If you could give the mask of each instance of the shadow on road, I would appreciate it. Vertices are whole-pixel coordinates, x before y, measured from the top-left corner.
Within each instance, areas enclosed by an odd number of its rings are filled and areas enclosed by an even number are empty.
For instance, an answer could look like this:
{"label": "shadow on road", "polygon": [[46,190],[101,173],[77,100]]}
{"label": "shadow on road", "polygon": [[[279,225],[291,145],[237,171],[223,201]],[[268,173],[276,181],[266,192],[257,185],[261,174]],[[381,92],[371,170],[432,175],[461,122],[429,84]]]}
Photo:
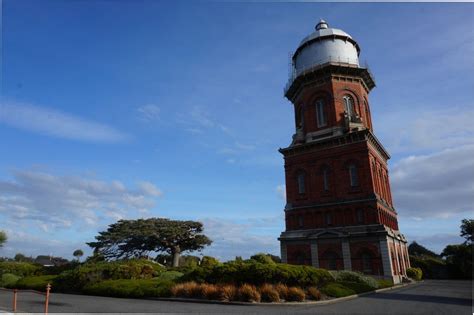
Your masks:
{"label": "shadow on road", "polygon": [[380,299],[396,300],[407,301],[411,301],[424,302],[445,304],[460,305],[467,305],[471,306],[472,300],[470,299],[451,297],[439,296],[429,295],[407,294],[399,293],[397,294],[378,294],[367,296],[367,298]]}

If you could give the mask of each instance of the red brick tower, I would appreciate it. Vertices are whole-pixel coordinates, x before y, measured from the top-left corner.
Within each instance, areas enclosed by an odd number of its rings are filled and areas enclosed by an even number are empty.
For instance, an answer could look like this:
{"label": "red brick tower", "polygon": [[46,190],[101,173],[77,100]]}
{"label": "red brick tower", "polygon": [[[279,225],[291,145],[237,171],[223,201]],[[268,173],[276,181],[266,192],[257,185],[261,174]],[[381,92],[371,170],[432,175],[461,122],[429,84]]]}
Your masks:
{"label": "red brick tower", "polygon": [[279,151],[284,155],[287,199],[285,210],[286,231],[280,235],[282,261],[293,264],[305,264],[333,270],[353,270],[400,282],[409,266],[406,238],[399,232],[396,212],[393,206],[388,175],[387,161],[390,157],[373,132],[368,95],[375,84],[373,77],[367,68],[360,66],[358,58],[360,49],[356,41],[343,31],[329,27],[323,19],[316,25],[316,31],[303,40],[292,57],[292,72],[284,94],[294,104],[296,132],[290,146]]}

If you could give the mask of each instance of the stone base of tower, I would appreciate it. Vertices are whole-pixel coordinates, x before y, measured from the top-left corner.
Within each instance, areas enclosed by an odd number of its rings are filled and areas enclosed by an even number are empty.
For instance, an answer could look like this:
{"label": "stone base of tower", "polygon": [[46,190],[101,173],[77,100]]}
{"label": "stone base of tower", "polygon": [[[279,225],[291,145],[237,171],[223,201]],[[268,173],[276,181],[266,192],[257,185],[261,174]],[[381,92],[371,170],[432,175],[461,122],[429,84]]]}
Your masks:
{"label": "stone base of tower", "polygon": [[392,280],[394,284],[402,282],[406,275],[406,270],[410,265],[407,247],[407,242],[403,235],[383,225],[374,224],[374,225],[355,226],[306,230],[284,231],[279,238],[281,246],[281,256],[282,262],[292,264],[311,265],[318,268],[333,270],[347,270],[358,271],[380,279]]}

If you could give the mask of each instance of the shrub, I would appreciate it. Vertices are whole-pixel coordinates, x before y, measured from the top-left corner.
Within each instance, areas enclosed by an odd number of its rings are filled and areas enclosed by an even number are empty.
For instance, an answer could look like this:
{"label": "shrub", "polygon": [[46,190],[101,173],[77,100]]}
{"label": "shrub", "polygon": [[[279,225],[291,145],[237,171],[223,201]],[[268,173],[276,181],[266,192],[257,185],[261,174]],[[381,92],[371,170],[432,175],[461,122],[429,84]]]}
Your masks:
{"label": "shrub", "polygon": [[409,277],[417,281],[420,281],[422,278],[422,274],[423,276],[422,270],[419,268],[408,268],[406,271],[408,277]]}
{"label": "shrub", "polygon": [[220,263],[216,258],[209,256],[203,256],[201,260],[200,266],[206,268],[211,268],[220,264]]}
{"label": "shrub", "polygon": [[272,258],[272,257],[266,254],[262,253],[257,253],[249,258],[263,264],[275,264],[275,262]]}
{"label": "shrub", "polygon": [[287,299],[288,291],[288,287],[284,284],[283,284],[280,283],[275,285],[275,289],[278,293],[280,297],[281,298],[286,300]]}
{"label": "shrub", "polygon": [[337,282],[353,282],[362,284],[367,286],[373,289],[377,289],[378,287],[378,281],[373,278],[365,275],[359,272],[349,271],[331,271],[332,274]]}
{"label": "shrub", "polygon": [[54,290],[54,281],[56,277],[55,275],[45,275],[43,276],[33,276],[25,277],[19,280],[15,283],[7,286],[9,288],[24,289],[28,289],[40,291],[46,291],[46,287],[48,283],[52,285],[52,290]]}
{"label": "shrub", "polygon": [[321,294],[319,290],[315,287],[310,287],[307,289],[307,293],[310,298],[311,299],[317,301],[321,299]]}
{"label": "shrub", "polygon": [[299,302],[304,301],[305,297],[305,293],[303,289],[296,287],[290,287],[289,289],[288,287],[288,292],[287,294],[286,301],[295,301]]}
{"label": "shrub", "polygon": [[220,288],[216,285],[212,284],[201,284],[201,293],[203,298],[210,300],[219,300],[221,296]]}
{"label": "shrub", "polygon": [[164,280],[174,281],[178,279],[183,276],[183,274],[182,272],[174,271],[165,271],[158,276],[157,279]]}
{"label": "shrub", "polygon": [[136,298],[143,297],[162,297],[170,295],[170,289],[174,282],[168,280],[150,279],[120,279],[118,280],[109,280],[87,285],[83,288],[83,292],[87,294],[103,296]]}
{"label": "shrub", "polygon": [[354,290],[350,289],[339,283],[330,283],[321,288],[321,292],[329,296],[334,297],[342,297],[352,295],[357,293]]}
{"label": "shrub", "polygon": [[265,302],[279,302],[280,300],[280,296],[277,290],[270,284],[265,284],[261,286],[258,289],[261,296],[261,300]]}
{"label": "shrub", "polygon": [[171,294],[176,297],[191,298],[201,298],[202,296],[201,287],[198,283],[194,282],[185,282],[187,283],[182,283],[174,285],[171,289]]}
{"label": "shrub", "polygon": [[13,274],[22,277],[37,275],[41,272],[41,266],[35,264],[24,262],[0,262],[0,275],[7,273]]}
{"label": "shrub", "polygon": [[218,265],[211,268],[197,268],[182,277],[184,281],[192,281],[212,283],[229,283],[240,284],[249,283],[255,285],[261,285],[265,283],[269,283],[273,284],[280,283],[285,283],[289,285],[304,287],[311,286],[320,286],[326,283],[333,282],[334,278],[327,270],[314,268],[315,267],[272,263],[261,263],[254,260],[246,261],[233,261]]}
{"label": "shrub", "polygon": [[341,281],[343,282],[337,282],[347,288],[352,290],[356,293],[362,293],[372,291],[375,289],[373,287],[366,284],[365,283],[349,282]]}
{"label": "shrub", "polygon": [[0,276],[0,287],[4,287],[12,285],[15,285],[16,283],[21,277],[18,276],[10,273],[6,273]]}
{"label": "shrub", "polygon": [[379,288],[385,288],[392,287],[393,285],[393,281],[391,280],[378,280]]}
{"label": "shrub", "polygon": [[250,284],[244,284],[239,288],[238,295],[239,293],[239,298],[241,301],[250,302],[260,302],[261,300],[261,296],[259,292],[257,291],[256,287]]}
{"label": "shrub", "polygon": [[124,261],[86,263],[73,270],[66,271],[60,274],[56,280],[56,287],[63,292],[80,292],[83,287],[87,285],[96,283],[107,280],[130,279],[150,279],[159,275],[166,269],[158,264],[145,260],[126,260]]}
{"label": "shrub", "polygon": [[235,285],[231,284],[226,284],[228,285],[223,285],[221,288],[221,294],[220,299],[224,301],[234,301],[238,299],[238,289]]}

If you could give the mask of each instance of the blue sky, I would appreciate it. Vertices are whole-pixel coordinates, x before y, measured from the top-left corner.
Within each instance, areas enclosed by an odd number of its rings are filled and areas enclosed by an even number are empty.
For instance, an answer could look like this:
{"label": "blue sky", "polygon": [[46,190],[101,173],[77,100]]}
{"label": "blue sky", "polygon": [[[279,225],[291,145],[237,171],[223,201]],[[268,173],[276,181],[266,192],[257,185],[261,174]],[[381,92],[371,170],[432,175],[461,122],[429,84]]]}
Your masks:
{"label": "blue sky", "polygon": [[48,253],[69,257],[76,248],[88,249],[84,243],[117,219],[155,216],[201,220],[215,243],[203,253],[226,259],[261,251],[278,253],[277,237],[283,229],[284,185],[283,159],[276,149],[289,145],[294,130],[291,104],[283,96],[283,88],[288,78],[288,56],[321,18],[352,35],[361,47],[361,60],[369,63],[377,84],[370,97],[375,133],[392,155],[390,162],[391,184],[402,231],[410,241],[416,240],[436,251],[441,251],[446,244],[459,242],[459,223],[462,218],[471,217],[474,191],[474,94],[474,4],[383,3],[326,3],[103,1],[25,1],[3,0],[2,22],[3,42],[0,123],[0,229],[6,230],[10,238],[0,254],[12,256],[17,252],[35,256]]}

